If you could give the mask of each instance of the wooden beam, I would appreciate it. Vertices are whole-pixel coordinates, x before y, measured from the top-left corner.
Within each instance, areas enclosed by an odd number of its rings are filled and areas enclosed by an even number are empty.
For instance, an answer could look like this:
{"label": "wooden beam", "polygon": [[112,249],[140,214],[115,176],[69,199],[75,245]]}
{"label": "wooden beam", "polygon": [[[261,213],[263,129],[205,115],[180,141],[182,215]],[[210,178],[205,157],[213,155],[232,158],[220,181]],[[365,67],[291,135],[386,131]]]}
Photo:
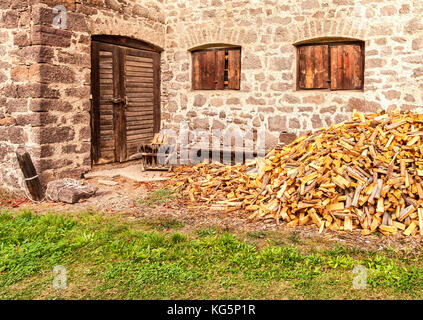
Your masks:
{"label": "wooden beam", "polygon": [[30,156],[29,153],[23,150],[17,150],[16,154],[19,165],[23,173],[28,191],[34,201],[41,201],[43,198],[43,193],[41,184],[37,173]]}

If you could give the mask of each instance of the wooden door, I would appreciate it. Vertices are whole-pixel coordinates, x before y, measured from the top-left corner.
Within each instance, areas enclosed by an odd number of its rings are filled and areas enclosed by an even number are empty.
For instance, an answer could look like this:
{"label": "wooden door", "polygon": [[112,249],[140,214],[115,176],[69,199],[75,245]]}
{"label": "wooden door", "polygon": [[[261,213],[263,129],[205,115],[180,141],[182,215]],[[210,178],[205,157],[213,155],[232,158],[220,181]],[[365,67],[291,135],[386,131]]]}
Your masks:
{"label": "wooden door", "polygon": [[126,161],[134,154],[138,152],[139,145],[150,142],[156,132],[160,131],[160,53],[116,44],[98,41],[92,41],[92,154],[93,164],[97,164]]}

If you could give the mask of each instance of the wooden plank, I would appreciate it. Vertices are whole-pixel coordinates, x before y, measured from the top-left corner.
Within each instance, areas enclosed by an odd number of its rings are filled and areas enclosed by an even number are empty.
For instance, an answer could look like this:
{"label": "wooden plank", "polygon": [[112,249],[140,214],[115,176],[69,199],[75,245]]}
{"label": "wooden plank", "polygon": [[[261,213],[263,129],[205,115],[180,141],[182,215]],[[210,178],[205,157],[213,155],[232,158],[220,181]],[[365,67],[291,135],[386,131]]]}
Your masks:
{"label": "wooden plank", "polygon": [[329,74],[329,62],[328,51],[329,49],[327,45],[323,45],[321,46],[314,46],[315,54],[315,64],[314,79],[314,83],[313,87],[316,89],[322,89],[329,88],[329,82],[328,84]]}
{"label": "wooden plank", "polygon": [[192,66],[193,64],[192,71],[192,83],[193,89],[197,90],[201,89],[201,79],[200,75],[201,71],[201,52],[193,52],[192,55]]}
{"label": "wooden plank", "polygon": [[136,127],[135,125],[129,126],[127,128],[127,136],[130,136],[140,132],[152,133],[151,128],[153,124],[153,119],[149,120],[151,121],[145,122],[145,124],[138,124]]}
{"label": "wooden plank", "polygon": [[299,47],[298,52],[298,85],[300,89],[305,89],[306,87],[305,78],[306,80],[306,47],[302,46],[303,47]]}
{"label": "wooden plank", "polygon": [[207,51],[203,53],[202,60],[201,60],[203,64],[201,73],[202,79],[201,78],[202,89],[215,89],[215,74],[216,70],[215,51]]}
{"label": "wooden plank", "polygon": [[339,77],[340,73],[339,70],[342,70],[342,57],[341,59],[339,58],[340,54],[339,46],[332,46],[331,49],[331,59],[332,63],[331,68],[331,90],[335,90],[342,87],[342,78]]}
{"label": "wooden plank", "polygon": [[[140,117],[145,116],[143,115],[146,115],[141,112],[134,112],[130,113],[126,113],[128,114],[126,115],[128,119],[128,121],[134,121]],[[150,116],[152,115],[147,115]],[[151,130],[153,130],[152,128]]]}
{"label": "wooden plank", "polygon": [[337,60],[338,68],[339,69],[335,70],[337,79],[338,87],[335,89],[343,89],[344,85],[344,53],[341,46],[338,46],[338,53],[336,58]]}
{"label": "wooden plank", "polygon": [[354,50],[353,46],[349,45],[345,45],[340,48],[343,52],[343,88],[341,89],[354,89],[353,76],[354,78]]}
{"label": "wooden plank", "polygon": [[132,120],[127,122],[127,128],[137,127],[142,125],[145,126],[153,124],[154,118],[151,116],[145,116],[143,117],[141,119],[141,117],[136,120]]}
{"label": "wooden plank", "polygon": [[126,126],[125,101],[124,97],[127,95],[126,90],[125,79],[126,65],[125,67],[126,59],[126,54],[129,49],[124,48],[120,47],[118,55],[119,73],[119,93],[115,96],[123,101],[118,103],[119,120],[119,127],[117,128],[118,132],[118,140],[116,146],[118,150],[118,161],[123,162],[127,159],[126,142]]}
{"label": "wooden plank", "polygon": [[149,106],[150,107],[146,107],[140,108],[142,107],[137,107],[127,108],[126,113],[128,118],[129,117],[138,116],[142,117],[149,116],[153,116],[154,118],[154,111],[153,107]]}
{"label": "wooden plank", "polygon": [[27,151],[21,150],[16,151],[16,156],[24,177],[26,186],[31,197],[35,201],[39,201],[43,200],[43,193],[41,184],[37,173],[32,161],[31,157]]}
{"label": "wooden plank", "polygon": [[154,53],[153,56],[154,79],[154,119],[153,132],[157,134],[160,130],[161,126],[161,110],[160,106],[161,106],[160,76],[160,53]]}
{"label": "wooden plank", "polygon": [[343,53],[342,46],[336,45],[332,46],[331,47],[331,89],[334,90],[338,90],[343,88],[343,73],[344,75],[343,68],[344,70]]}
{"label": "wooden plank", "polygon": [[131,71],[133,72],[127,72],[126,75],[127,79],[131,79],[134,80],[141,78],[153,78],[153,73],[147,72],[135,71]]}
{"label": "wooden plank", "polygon": [[113,69],[113,65],[110,61],[110,63],[105,63],[103,62],[99,64],[99,66],[102,70],[107,71],[111,71]]}
{"label": "wooden plank", "polygon": [[314,61],[313,82],[313,86],[311,86],[315,89],[320,88],[322,88],[322,85],[324,85],[322,77],[322,70],[321,70],[324,64],[323,63],[323,57],[322,46],[313,46],[314,50]]}
{"label": "wooden plank", "polygon": [[133,62],[137,63],[141,62],[142,63],[152,63],[153,61],[153,59],[151,58],[146,58],[135,56],[128,54],[126,56],[127,64],[132,66]]}
{"label": "wooden plank", "polygon": [[138,140],[147,139],[154,136],[154,132],[153,134],[150,130],[150,132],[145,131],[147,132],[140,134],[127,137],[127,141],[130,142],[136,142]]}
{"label": "wooden plank", "polygon": [[137,76],[139,77],[130,76],[132,77],[128,77],[126,83],[128,84],[137,86],[138,85],[141,83],[152,83],[154,82],[154,78],[149,77]]}
{"label": "wooden plank", "polygon": [[[120,157],[120,152],[121,148],[120,139],[121,124],[120,115],[120,108],[119,104],[113,104],[113,125],[115,129],[114,132],[114,140],[115,144],[114,157],[114,161],[119,161]],[[120,93],[120,65],[119,56],[120,48],[115,45],[113,49],[114,57],[113,63],[114,77],[113,81],[114,91],[114,97],[118,97]]]}
{"label": "wooden plank", "polygon": [[225,68],[225,50],[218,50],[216,51],[215,60],[216,69],[215,76],[215,89],[221,90],[225,88],[224,82]]}
{"label": "wooden plank", "polygon": [[152,61],[146,64],[149,66],[143,66],[141,63],[133,61],[127,61],[126,64],[126,68],[129,70],[136,70],[140,69],[147,70],[151,70],[152,72],[153,66],[153,60],[150,60]]}
{"label": "wooden plank", "polygon": [[145,113],[149,113],[153,114],[154,112],[154,108],[153,104],[149,104],[151,103],[147,104],[143,104],[145,105],[139,104],[134,105],[128,104],[127,109],[127,111],[136,111],[143,110],[141,111]]}
{"label": "wooden plank", "polygon": [[138,113],[134,113],[130,115],[127,114],[127,116],[128,122],[135,123],[139,123],[140,121],[147,120],[154,120],[154,116],[152,113],[148,114],[144,114],[140,112]]}
{"label": "wooden plank", "polygon": [[128,100],[131,100],[133,98],[149,98],[153,99],[154,95],[154,92],[142,92],[134,93],[130,92],[132,93],[127,93]]}
{"label": "wooden plank", "polygon": [[153,82],[154,76],[145,74],[137,73],[139,74],[133,75],[128,75],[126,76],[126,80],[129,82],[133,82],[137,84],[147,82]]}
{"label": "wooden plank", "polygon": [[113,84],[113,79],[99,79],[99,84],[102,85],[108,85]]}
{"label": "wooden plank", "polygon": [[147,119],[136,123],[132,123],[131,125],[127,125],[126,129],[127,129],[128,132],[132,131],[136,131],[142,129],[151,129],[154,120],[152,119]]}
{"label": "wooden plank", "polygon": [[137,61],[136,66],[139,67],[150,69],[152,68],[152,63],[150,62],[147,63],[143,62],[138,62]]}
{"label": "wooden plank", "polygon": [[155,79],[153,78],[142,78],[144,79],[139,79],[135,81],[126,79],[126,88],[129,90],[133,90],[139,88],[148,88],[152,87],[154,90],[155,86]]}
{"label": "wooden plank", "polygon": [[147,127],[151,128],[154,122],[154,119],[152,118],[146,118],[148,119],[144,119],[141,121],[132,121],[129,123],[127,123],[127,129],[130,130],[140,128],[147,128]]}
{"label": "wooden plank", "polygon": [[100,106],[99,99],[100,95],[99,80],[99,55],[100,55],[98,42],[92,41],[91,46],[91,93],[92,97],[91,112],[91,157],[93,163],[97,163],[100,156],[100,145],[99,141],[100,131]]}
{"label": "wooden plank", "polygon": [[127,130],[127,135],[128,137],[139,133],[151,133],[151,128],[153,124],[153,121],[152,121],[147,125],[141,126],[143,125],[128,127]]}
{"label": "wooden plank", "polygon": [[133,105],[138,104],[151,103],[152,101],[152,99],[148,98],[131,98],[130,100],[129,98],[128,104]]}
{"label": "wooden plank", "polygon": [[239,49],[229,49],[228,52],[228,89],[240,90],[240,85],[241,63],[241,50]]}
{"label": "wooden plank", "polygon": [[154,88],[152,87],[135,87],[133,88],[127,88],[127,93],[135,94],[144,93],[152,93],[154,92]]}
{"label": "wooden plank", "polygon": [[361,89],[363,88],[364,78],[364,57],[361,45],[353,45],[354,55],[354,69],[353,84],[353,88],[356,89]]}
{"label": "wooden plank", "polygon": [[315,57],[314,52],[315,54],[314,46],[307,46],[305,51],[306,57],[305,79],[305,88],[311,89],[314,88],[314,81],[315,61]]}

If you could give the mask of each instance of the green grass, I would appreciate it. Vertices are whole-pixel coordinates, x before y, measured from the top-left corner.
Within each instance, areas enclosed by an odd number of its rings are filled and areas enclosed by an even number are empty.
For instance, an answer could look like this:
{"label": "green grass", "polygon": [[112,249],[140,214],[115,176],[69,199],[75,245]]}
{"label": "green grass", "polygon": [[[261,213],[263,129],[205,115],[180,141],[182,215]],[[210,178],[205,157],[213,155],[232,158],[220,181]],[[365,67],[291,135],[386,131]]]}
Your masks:
{"label": "green grass", "polygon": [[146,219],[144,222],[146,225],[159,231],[167,230],[172,229],[179,229],[183,227],[184,227],[184,223],[174,218],[168,217],[157,217],[159,218],[154,218]]}
{"label": "green grass", "polygon": [[248,232],[248,236],[251,238],[256,239],[261,238],[265,238],[266,234],[266,232]]}
{"label": "green grass", "polygon": [[203,228],[198,230],[198,235],[201,237],[209,236],[214,235],[217,233],[216,229],[212,227],[207,227],[209,228]]}
{"label": "green grass", "polygon": [[150,207],[154,207],[161,204],[164,204],[172,200],[176,199],[175,191],[170,189],[164,188],[166,189],[158,189],[153,191],[149,193],[143,198],[135,200],[134,202],[138,205]]}
{"label": "green grass", "polygon": [[[0,299],[235,299],[392,299],[423,298],[423,257],[422,253],[400,252],[391,249],[378,252],[336,245],[317,250],[310,246],[307,250],[301,250],[292,242],[298,242],[299,234],[292,235],[280,245],[275,245],[267,233],[247,233],[246,237],[262,242],[262,247],[242,239],[241,234],[233,234],[209,228],[182,233],[174,230],[159,231],[150,220],[126,222],[121,219],[91,212],[83,212],[72,216],[50,213],[43,215],[35,215],[28,211],[13,214],[3,211],[0,215]],[[67,268],[67,290],[57,290],[52,287],[53,267],[60,264]],[[352,271],[357,264],[367,268],[367,288],[363,290],[354,290],[352,283],[357,274]]]}

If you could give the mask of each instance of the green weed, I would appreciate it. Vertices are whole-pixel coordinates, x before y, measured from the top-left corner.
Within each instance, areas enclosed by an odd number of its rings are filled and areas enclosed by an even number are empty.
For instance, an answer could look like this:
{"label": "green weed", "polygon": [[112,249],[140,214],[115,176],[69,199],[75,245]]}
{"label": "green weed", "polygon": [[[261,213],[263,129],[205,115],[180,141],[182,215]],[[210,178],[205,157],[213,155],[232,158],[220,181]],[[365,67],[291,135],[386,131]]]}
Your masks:
{"label": "green weed", "polygon": [[171,200],[176,199],[175,192],[174,190],[168,189],[159,189],[149,193],[143,198],[133,201],[138,205],[150,207],[154,207],[158,205],[163,204]]}

